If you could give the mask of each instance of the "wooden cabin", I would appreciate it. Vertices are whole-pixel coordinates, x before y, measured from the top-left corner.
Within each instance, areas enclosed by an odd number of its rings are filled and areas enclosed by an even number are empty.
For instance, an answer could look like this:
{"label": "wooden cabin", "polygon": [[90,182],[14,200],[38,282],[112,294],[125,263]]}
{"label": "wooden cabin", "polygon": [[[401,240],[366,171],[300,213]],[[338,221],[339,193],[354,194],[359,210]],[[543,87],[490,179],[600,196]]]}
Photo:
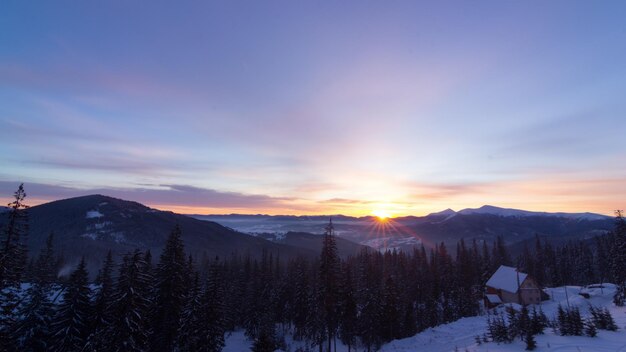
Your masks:
{"label": "wooden cabin", "polygon": [[527,274],[519,271],[515,268],[501,265],[486,283],[485,296],[485,303],[487,308],[492,308],[502,303],[535,304],[539,304],[544,296],[541,289],[534,279]]}

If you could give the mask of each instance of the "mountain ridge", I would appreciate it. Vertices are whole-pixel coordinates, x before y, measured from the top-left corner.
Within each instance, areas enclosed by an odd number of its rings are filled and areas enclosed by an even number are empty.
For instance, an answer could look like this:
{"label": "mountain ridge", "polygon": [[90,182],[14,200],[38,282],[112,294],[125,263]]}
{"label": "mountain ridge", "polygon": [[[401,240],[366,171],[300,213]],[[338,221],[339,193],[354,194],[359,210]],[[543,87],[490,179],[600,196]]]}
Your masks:
{"label": "mountain ridge", "polygon": [[[137,249],[150,250],[153,256],[158,257],[169,234],[175,226],[180,226],[186,253],[197,259],[217,256],[224,258],[233,255],[251,256],[259,259],[264,253],[278,255],[285,260],[299,256],[314,257],[319,255],[317,248],[298,247],[288,243],[271,242],[259,237],[251,236],[210,221],[202,221],[185,215],[154,209],[137,202],[95,194],[59,200],[31,207],[27,211],[29,215],[29,231],[27,242],[30,256],[35,256],[44,245],[49,234],[53,232],[55,249],[71,264],[85,257],[89,268],[92,273],[98,270],[107,252],[111,250],[117,260],[124,254]],[[7,213],[0,213],[0,224],[3,224]],[[354,253],[339,253],[344,256]]]}

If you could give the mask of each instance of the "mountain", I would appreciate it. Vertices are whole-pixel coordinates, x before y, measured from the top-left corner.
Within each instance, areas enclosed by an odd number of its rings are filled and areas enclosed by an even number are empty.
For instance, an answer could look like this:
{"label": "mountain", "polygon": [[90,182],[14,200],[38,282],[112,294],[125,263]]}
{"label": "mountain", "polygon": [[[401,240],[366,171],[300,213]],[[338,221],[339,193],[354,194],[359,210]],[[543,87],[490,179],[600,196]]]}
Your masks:
{"label": "mountain", "polygon": [[429,217],[436,217],[443,216],[448,217],[448,216],[456,214],[456,211],[453,210],[449,208],[442,211],[434,213],[427,215]]}
{"label": "mountain", "polygon": [[[32,207],[28,210],[29,216],[29,228],[28,245],[30,254],[35,255],[44,246],[48,233],[54,233],[54,243],[58,252],[63,254],[68,264],[74,264],[84,255],[92,273],[99,268],[102,260],[109,249],[118,257],[137,248],[151,250],[153,257],[157,259],[171,230],[177,225],[181,227],[183,239],[187,252],[197,258],[218,256],[222,257],[229,256],[234,253],[259,257],[263,252],[272,253],[286,259],[301,255],[309,257],[320,255],[316,245],[311,248],[268,241],[262,238],[250,236],[210,221],[201,221],[187,216],[149,208],[139,203],[98,195],[86,196],[56,201]],[[5,222],[0,215],[0,224]]]}
{"label": "mountain", "polygon": [[10,210],[10,208],[9,207],[1,206],[0,207],[0,213],[2,213]]}
{"label": "mountain", "polygon": [[481,206],[483,207],[473,209],[471,208],[461,210],[456,214],[461,214],[465,215],[472,214],[487,214],[508,217],[512,216],[517,217],[542,216],[547,217],[559,217],[571,219],[598,220],[605,220],[610,217],[604,215],[586,212],[584,213],[567,213],[559,212],[555,213],[543,212],[537,212],[514,209],[497,207],[488,205]]}
{"label": "mountain", "polygon": [[[613,228],[614,222],[611,217],[590,213],[551,213],[502,208],[487,205],[476,209],[464,209],[457,212],[450,209],[420,217],[414,216],[399,217],[382,222],[372,217],[332,217],[338,237],[382,250],[395,248],[409,250],[416,245],[423,244],[429,248],[442,241],[453,251],[460,238],[468,242],[474,240],[492,242],[498,236],[502,236],[506,244],[514,247],[538,235],[549,239],[556,244],[575,239],[584,239],[605,233]],[[328,221],[328,216],[304,217],[282,216],[257,216],[235,217],[227,216],[198,216],[199,219],[215,221],[243,232],[254,234],[284,234],[290,232],[301,232],[318,233]]]}

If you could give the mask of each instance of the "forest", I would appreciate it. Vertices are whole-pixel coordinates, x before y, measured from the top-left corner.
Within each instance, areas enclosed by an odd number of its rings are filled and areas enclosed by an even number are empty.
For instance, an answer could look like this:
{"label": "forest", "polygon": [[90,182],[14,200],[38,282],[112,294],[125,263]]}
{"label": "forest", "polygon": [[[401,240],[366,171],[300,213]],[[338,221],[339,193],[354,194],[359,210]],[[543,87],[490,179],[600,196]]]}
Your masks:
{"label": "forest", "polygon": [[286,335],[305,342],[310,351],[333,351],[338,340],[352,350],[375,351],[385,342],[413,335],[436,325],[484,313],[481,303],[485,281],[502,264],[515,266],[532,275],[542,286],[578,285],[611,281],[620,285],[614,303],[623,306],[626,275],[626,223],[618,211],[614,231],[587,241],[578,241],[553,247],[547,239],[538,237],[517,256],[511,256],[502,236],[491,244],[474,240],[468,243],[462,240],[451,250],[442,243],[431,249],[421,246],[409,252],[365,250],[352,257],[340,258],[337,254],[332,223],[325,229],[323,250],[317,259],[284,260],[271,254],[263,254],[259,260],[241,253],[225,258],[194,258],[186,254],[180,228],[172,229],[165,248],[158,258],[139,249],[118,258],[109,253],[94,281],[90,279],[83,259],[67,277],[58,277],[59,269],[66,264],[55,250],[53,233],[48,237],[47,246],[39,253],[28,253],[23,241],[28,235],[28,216],[24,190],[20,186],[10,207],[0,242],[0,345],[5,351],[221,351],[228,332],[242,328],[253,342],[252,351],[273,351],[284,346]]}

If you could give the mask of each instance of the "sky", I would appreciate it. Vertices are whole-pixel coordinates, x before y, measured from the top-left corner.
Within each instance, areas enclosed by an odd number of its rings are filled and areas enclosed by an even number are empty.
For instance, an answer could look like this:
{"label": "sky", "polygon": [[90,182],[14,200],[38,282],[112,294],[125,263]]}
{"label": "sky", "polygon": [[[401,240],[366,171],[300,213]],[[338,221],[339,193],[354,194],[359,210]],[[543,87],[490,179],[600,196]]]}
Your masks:
{"label": "sky", "polygon": [[5,1],[0,3],[0,201],[6,204],[21,181],[25,183],[29,205],[81,195],[99,193],[141,202],[153,207],[188,213],[347,214],[422,215],[447,208],[459,209],[487,204],[530,210],[611,213],[626,206],[626,1],[328,1]]}

